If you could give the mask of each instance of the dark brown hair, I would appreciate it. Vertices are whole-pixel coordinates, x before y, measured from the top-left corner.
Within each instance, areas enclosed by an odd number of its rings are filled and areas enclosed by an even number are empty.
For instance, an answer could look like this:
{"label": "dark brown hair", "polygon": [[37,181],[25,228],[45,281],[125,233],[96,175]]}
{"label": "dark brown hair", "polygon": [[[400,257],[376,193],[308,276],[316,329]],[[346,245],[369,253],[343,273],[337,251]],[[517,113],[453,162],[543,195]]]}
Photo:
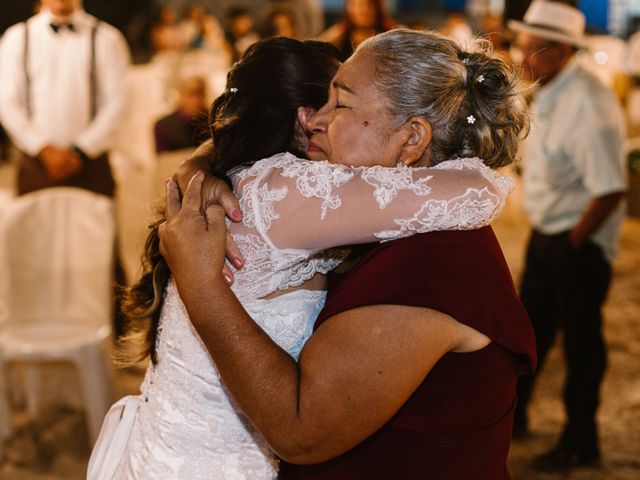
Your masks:
{"label": "dark brown hair", "polygon": [[[264,40],[252,45],[228,73],[226,91],[213,102],[209,116],[211,136],[215,145],[208,172],[230,183],[228,175],[232,172],[249,166],[261,159],[287,150],[300,156],[296,139],[297,108],[301,106],[320,108],[327,100],[329,84],[339,65],[338,52],[331,44],[315,41],[300,41],[288,38],[278,37]],[[119,339],[116,359],[123,366],[145,359],[148,355],[156,363],[155,346],[160,315],[166,289],[171,273],[159,250],[158,226],[165,219],[161,219],[152,225],[145,246],[142,277],[136,284],[124,290],[121,305],[126,318],[123,336]]]}

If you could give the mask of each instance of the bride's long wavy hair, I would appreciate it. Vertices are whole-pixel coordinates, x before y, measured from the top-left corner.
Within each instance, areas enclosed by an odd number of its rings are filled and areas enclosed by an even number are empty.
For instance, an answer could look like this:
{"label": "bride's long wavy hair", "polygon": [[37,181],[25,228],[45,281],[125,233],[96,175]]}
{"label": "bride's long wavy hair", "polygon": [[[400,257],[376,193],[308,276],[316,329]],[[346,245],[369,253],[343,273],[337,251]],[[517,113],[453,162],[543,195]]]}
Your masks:
{"label": "bride's long wavy hair", "polygon": [[[208,167],[210,173],[230,183],[228,173],[249,166],[261,159],[286,151],[301,155],[296,138],[297,110],[300,106],[319,108],[327,101],[329,83],[339,65],[339,53],[332,45],[317,41],[302,41],[281,37],[276,37],[253,44],[228,73],[226,91],[213,102],[209,114],[209,124],[214,147]],[[166,288],[171,273],[159,250],[158,226],[165,218],[161,218],[150,227],[142,261],[143,273],[139,281],[122,292],[121,307],[126,317],[123,334],[119,339],[115,357],[119,364],[126,366],[150,357],[153,363],[157,362],[155,346],[158,326]]]}

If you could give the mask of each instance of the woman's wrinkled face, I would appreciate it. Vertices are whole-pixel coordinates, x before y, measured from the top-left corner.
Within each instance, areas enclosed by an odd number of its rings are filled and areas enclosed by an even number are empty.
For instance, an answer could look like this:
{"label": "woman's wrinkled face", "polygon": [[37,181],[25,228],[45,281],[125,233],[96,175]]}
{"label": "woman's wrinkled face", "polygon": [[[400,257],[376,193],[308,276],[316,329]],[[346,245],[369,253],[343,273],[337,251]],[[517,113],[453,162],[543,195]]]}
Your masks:
{"label": "woman's wrinkled face", "polygon": [[332,162],[353,166],[369,166],[373,165],[396,166],[403,139],[401,134],[394,126],[393,120],[387,108],[387,98],[377,89],[372,81],[375,75],[374,60],[367,52],[357,52],[341,66],[331,82],[328,102],[308,120],[307,128],[311,135],[307,151],[308,157],[313,160],[327,159]]}

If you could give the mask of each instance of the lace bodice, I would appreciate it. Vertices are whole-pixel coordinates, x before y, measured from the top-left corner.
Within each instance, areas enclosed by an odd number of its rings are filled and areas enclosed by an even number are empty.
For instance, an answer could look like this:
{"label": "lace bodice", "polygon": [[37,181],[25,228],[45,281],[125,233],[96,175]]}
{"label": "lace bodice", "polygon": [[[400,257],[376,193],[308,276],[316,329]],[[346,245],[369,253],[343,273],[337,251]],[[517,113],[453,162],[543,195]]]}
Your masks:
{"label": "lace bodice", "polygon": [[[346,251],[328,247],[397,238],[431,230],[476,228],[487,224],[498,214],[511,187],[509,181],[489,170],[477,159],[452,160],[433,169],[387,168],[352,168],[327,163],[300,160],[288,153],[260,161],[250,168],[234,174],[232,178],[244,215],[243,223],[230,225],[231,233],[245,255],[245,267],[237,273],[233,290],[249,314],[272,339],[295,358],[299,355],[325,299],[325,292],[298,289],[269,299],[262,298],[273,292],[302,284],[319,272],[325,273],[339,264]],[[117,479],[243,479],[260,480],[277,478],[277,463],[266,444],[229,398],[208,352],[191,324],[174,284],[170,283],[166,292],[157,340],[157,364],[148,369],[141,391],[142,399],[124,457],[117,474]]]}
{"label": "lace bodice", "polygon": [[[115,478],[121,480],[143,479],[147,480],[168,479],[201,480],[219,479],[240,480],[263,480],[277,478],[277,461],[267,445],[235,406],[222,384],[215,366],[189,320],[187,313],[174,284],[169,283],[161,316],[157,344],[157,364],[148,368],[141,390],[141,401],[124,458]],[[297,290],[269,300],[253,299],[242,304],[247,311],[276,343],[296,359],[312,330],[313,324],[324,302],[326,293],[322,291]]]}
{"label": "lace bodice", "polygon": [[246,258],[246,267],[237,272],[234,291],[239,298],[260,298],[277,290],[299,285],[318,272],[325,273],[338,265],[346,253],[345,249],[325,250],[331,247],[390,240],[436,230],[473,229],[487,225],[499,214],[513,185],[512,181],[488,168],[477,158],[450,160],[432,168],[386,167],[353,167],[300,159],[287,152],[259,161],[251,167],[231,176],[244,216],[243,224],[230,224],[231,233]]}

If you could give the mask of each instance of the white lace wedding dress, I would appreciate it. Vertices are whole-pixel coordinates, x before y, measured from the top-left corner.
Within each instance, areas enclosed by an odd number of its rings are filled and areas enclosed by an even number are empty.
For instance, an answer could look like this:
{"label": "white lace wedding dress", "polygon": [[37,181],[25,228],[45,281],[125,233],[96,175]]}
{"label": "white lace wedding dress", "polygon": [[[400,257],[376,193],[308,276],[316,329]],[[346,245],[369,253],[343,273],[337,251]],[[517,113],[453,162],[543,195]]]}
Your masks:
{"label": "white lace wedding dress", "polygon": [[[394,168],[351,168],[333,164],[301,160],[289,154],[279,154],[232,175],[235,190],[239,195],[244,218],[242,224],[231,225],[232,235],[245,255],[246,266],[237,272],[233,290],[251,317],[287,352],[297,358],[312,329],[314,321],[324,302],[325,292],[297,289],[268,299],[264,297],[302,284],[319,272],[326,273],[338,265],[347,251],[327,247],[392,239],[434,230],[478,228],[487,224],[499,213],[512,186],[510,180],[490,170],[477,159],[461,159],[449,161],[430,169]],[[139,406],[125,452],[115,477],[119,479],[271,479],[277,476],[277,460],[251,424],[235,407],[222,384],[213,362],[190,322],[175,285],[170,283],[167,290],[157,337],[157,364],[149,367],[142,385]]]}

